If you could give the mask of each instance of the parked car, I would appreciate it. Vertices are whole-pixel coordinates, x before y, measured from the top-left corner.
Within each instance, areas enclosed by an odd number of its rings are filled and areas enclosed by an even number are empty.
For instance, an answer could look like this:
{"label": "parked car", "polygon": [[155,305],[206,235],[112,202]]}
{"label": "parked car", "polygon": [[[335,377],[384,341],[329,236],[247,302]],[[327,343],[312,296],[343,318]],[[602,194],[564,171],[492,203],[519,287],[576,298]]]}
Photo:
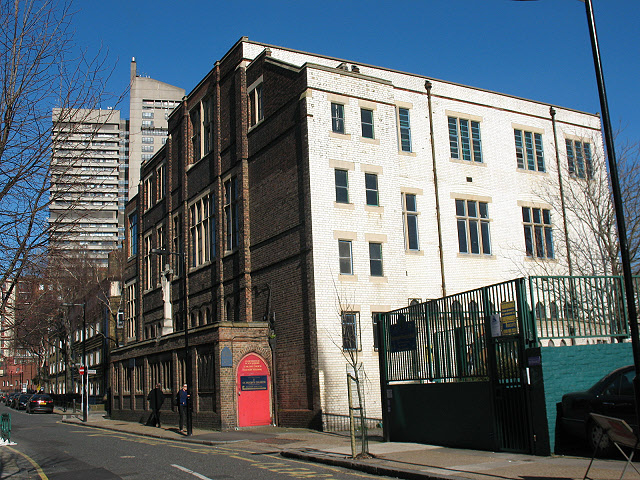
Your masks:
{"label": "parked car", "polygon": [[47,394],[35,394],[30,397],[26,405],[26,412],[31,414],[36,412],[53,413],[54,402],[51,396]]}
{"label": "parked car", "polygon": [[635,411],[635,401],[632,381],[635,376],[635,369],[632,364],[612,371],[586,391],[570,393],[563,395],[559,421],[562,433],[585,440],[594,451],[600,438],[599,451],[604,454],[609,454],[615,449],[607,434],[603,434],[601,429],[590,417],[591,412],[624,420],[631,428],[636,429],[638,424]]}
{"label": "parked car", "polygon": [[5,405],[11,407],[12,405],[13,400],[17,394],[18,393],[9,393],[5,399]]}
{"label": "parked car", "polygon": [[33,394],[21,394],[15,398],[15,408],[18,410],[25,410],[28,401],[32,395]]}

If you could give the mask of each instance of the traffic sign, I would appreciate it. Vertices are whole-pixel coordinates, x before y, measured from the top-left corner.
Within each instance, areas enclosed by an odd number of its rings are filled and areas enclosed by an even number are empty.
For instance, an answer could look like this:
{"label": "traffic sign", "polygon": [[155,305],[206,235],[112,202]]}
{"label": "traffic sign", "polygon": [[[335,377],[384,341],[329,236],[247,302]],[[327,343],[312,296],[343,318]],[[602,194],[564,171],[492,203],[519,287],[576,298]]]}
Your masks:
{"label": "traffic sign", "polygon": [[84,366],[80,366],[79,368],[78,366],[78,371],[80,375],[84,375],[85,369],[85,367]]}
{"label": "traffic sign", "polygon": [[95,369],[88,369],[88,374],[93,375],[97,374],[97,370]]}

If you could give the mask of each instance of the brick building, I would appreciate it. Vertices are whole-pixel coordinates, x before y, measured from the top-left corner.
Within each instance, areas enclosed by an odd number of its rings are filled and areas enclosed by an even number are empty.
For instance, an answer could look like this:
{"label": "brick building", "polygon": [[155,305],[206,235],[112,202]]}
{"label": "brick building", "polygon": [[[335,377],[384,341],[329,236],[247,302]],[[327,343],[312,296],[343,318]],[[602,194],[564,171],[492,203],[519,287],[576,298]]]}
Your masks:
{"label": "brick building", "polygon": [[248,41],[243,36],[170,114],[167,145],[141,166],[141,188],[126,209],[127,263],[124,281],[125,309],[125,346],[112,351],[113,416],[138,420],[146,411],[146,394],[158,380],[169,395],[187,379],[184,342],[188,339],[195,424],[225,428],[274,422],[286,426],[321,427],[321,413],[347,414],[346,373],[351,363],[362,363],[366,377],[367,416],[381,416],[374,314],[528,273],[566,273],[565,237],[578,230],[576,224],[547,193],[559,193],[559,177],[569,182],[587,181],[602,150],[599,116],[415,75]]}

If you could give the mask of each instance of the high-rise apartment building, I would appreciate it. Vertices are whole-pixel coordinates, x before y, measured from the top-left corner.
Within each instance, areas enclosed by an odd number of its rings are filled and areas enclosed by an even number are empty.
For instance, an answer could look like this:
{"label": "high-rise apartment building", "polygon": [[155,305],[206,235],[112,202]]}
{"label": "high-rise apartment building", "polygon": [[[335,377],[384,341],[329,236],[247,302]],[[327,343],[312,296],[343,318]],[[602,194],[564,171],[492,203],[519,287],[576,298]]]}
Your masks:
{"label": "high-rise apartment building", "polygon": [[138,184],[140,180],[140,167],[143,162],[149,159],[165,144],[168,134],[168,117],[171,112],[181,101],[185,94],[185,90],[151,78],[137,75],[137,64],[134,57],[131,62],[130,107],[129,152],[128,185],[129,198],[133,197],[138,191]]}
{"label": "high-rise apartment building", "polygon": [[[79,109],[71,111],[55,108],[53,112],[53,148],[51,164],[51,176],[49,218],[51,233],[51,251],[64,257],[84,255],[98,266],[107,266],[109,252],[118,247],[119,228],[122,224],[122,215],[118,215],[120,172],[121,159],[120,150],[126,138],[126,133],[123,128],[127,123],[120,120],[120,112],[112,109],[101,110]],[[120,203],[125,201],[122,195]]]}
{"label": "high-rise apartment building", "polygon": [[97,110],[79,109],[71,112],[53,109],[53,143],[50,218],[52,229],[52,250],[61,255],[85,254],[99,266],[107,266],[108,253],[117,248],[124,239],[124,209],[129,197],[137,193],[141,164],[163,146],[167,138],[168,115],[180,102],[186,92],[182,89],[138,74],[134,58],[131,63],[130,120],[122,119],[118,110]]}

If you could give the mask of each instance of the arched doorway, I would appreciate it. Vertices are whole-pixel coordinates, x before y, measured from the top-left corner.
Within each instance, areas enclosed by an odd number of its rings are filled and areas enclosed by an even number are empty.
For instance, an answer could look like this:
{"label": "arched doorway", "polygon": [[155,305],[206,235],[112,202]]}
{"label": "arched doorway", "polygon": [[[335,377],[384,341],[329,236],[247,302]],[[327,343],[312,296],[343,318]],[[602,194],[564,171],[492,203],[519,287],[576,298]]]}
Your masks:
{"label": "arched doorway", "polygon": [[238,366],[236,387],[237,391],[238,421],[238,426],[241,427],[267,425],[271,424],[271,408],[270,404],[271,394],[271,380],[269,371],[265,361],[262,357],[254,353],[250,353],[243,357]]}

